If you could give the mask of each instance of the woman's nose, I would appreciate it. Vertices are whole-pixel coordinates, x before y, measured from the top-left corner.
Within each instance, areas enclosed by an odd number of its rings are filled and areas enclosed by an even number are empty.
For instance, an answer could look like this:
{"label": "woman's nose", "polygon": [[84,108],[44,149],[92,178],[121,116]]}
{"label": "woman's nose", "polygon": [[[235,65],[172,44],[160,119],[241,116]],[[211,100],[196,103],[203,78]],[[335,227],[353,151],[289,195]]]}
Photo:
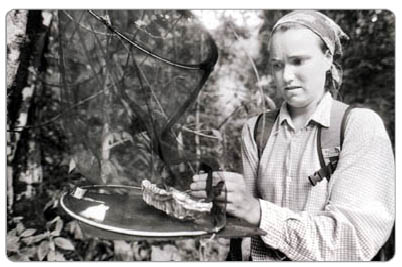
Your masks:
{"label": "woman's nose", "polygon": [[294,79],[294,69],[290,66],[284,66],[283,73],[283,81],[287,84],[291,83]]}

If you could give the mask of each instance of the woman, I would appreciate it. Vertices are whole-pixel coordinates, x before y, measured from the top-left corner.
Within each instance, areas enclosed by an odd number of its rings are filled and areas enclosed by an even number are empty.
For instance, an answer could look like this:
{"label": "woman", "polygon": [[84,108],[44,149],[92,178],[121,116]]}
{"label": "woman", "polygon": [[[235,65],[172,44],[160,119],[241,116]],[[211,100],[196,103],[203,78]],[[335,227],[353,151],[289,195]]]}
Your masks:
{"label": "woman", "polygon": [[[253,260],[281,260],[286,259],[304,261],[314,260],[323,261],[363,261],[372,259],[390,235],[394,220],[394,160],[390,141],[379,116],[369,109],[356,108],[351,111],[347,120],[344,140],[337,167],[329,182],[325,179],[313,187],[306,177],[320,168],[316,140],[318,127],[329,127],[329,120],[333,99],[330,92],[335,93],[341,83],[341,71],[333,59],[342,54],[341,39],[346,37],[339,26],[323,14],[313,11],[296,11],[282,17],[273,28],[269,46],[272,74],[277,87],[283,95],[284,100],[263,153],[259,159],[254,134],[256,118],[250,119],[243,128],[242,139],[243,173],[217,172],[213,175],[224,177],[227,190],[227,212],[265,230],[268,234],[251,240],[251,255]],[[192,185],[193,195],[197,197],[205,197],[205,174],[194,175]]]}

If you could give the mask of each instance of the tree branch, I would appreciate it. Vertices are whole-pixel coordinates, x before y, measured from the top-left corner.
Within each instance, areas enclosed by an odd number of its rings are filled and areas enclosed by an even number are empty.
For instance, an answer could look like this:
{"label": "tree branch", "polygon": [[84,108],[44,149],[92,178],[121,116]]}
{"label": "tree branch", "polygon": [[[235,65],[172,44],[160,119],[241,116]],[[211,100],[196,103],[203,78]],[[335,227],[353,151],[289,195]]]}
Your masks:
{"label": "tree branch", "polygon": [[[266,97],[269,98],[269,97],[265,95],[263,90],[261,86],[261,80],[256,66],[253,59],[252,58],[245,48],[242,45],[242,50],[244,51],[252,66],[254,72],[256,76],[258,88],[261,95],[263,99],[262,104],[263,112],[265,112],[265,109]],[[233,33],[235,37],[239,42],[240,38],[232,26],[230,26],[230,28]],[[275,103],[271,100],[272,101],[267,101],[270,106],[270,109],[275,109]],[[273,105],[273,106],[270,105],[274,104]]]}
{"label": "tree branch", "polygon": [[88,12],[98,20],[108,27],[108,29],[119,37],[128,42],[136,48],[141,51],[148,55],[161,61],[169,65],[179,68],[190,70],[198,70],[202,69],[203,65],[204,64],[194,65],[179,64],[155,54],[148,50],[144,48],[137,43],[115,29],[114,28],[109,21],[104,18],[99,16],[92,11],[93,10],[88,10]]}

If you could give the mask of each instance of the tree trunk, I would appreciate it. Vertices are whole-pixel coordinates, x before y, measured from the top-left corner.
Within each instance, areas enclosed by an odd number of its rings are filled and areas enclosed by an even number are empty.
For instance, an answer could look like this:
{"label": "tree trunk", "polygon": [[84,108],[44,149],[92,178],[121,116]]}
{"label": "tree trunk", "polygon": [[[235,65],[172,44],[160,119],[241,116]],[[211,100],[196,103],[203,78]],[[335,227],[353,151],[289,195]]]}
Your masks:
{"label": "tree trunk", "polygon": [[[6,19],[7,23],[7,95],[11,94],[11,86],[16,82],[16,74],[20,64],[20,57],[24,42],[26,41],[26,30],[28,11],[11,10],[7,15]],[[12,133],[8,132],[7,135],[7,198],[8,202],[7,209],[11,212],[14,198],[13,181],[13,169],[11,164],[14,158],[17,143],[20,137],[20,133]],[[10,122],[8,118],[7,123],[7,131],[10,131]]]}
{"label": "tree trunk", "polygon": [[43,55],[46,45],[47,37],[51,16],[49,12],[37,10],[29,11],[14,10],[8,13],[7,20],[7,41],[8,47],[7,60],[7,142],[7,161],[8,167],[7,171],[8,189],[8,208],[11,214],[14,201],[23,197],[32,198],[34,193],[32,185],[42,182],[41,154],[39,144],[37,141],[38,128],[31,127],[37,120],[38,110],[36,106],[35,99],[41,98],[41,92],[42,84],[41,80],[43,65]]}

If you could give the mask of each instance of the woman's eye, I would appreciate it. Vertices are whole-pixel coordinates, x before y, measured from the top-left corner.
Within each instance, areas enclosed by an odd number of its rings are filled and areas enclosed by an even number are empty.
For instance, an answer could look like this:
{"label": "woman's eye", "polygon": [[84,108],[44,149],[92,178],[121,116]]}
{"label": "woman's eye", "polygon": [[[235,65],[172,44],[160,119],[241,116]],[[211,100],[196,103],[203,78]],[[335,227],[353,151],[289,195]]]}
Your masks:
{"label": "woman's eye", "polygon": [[275,70],[280,70],[282,68],[282,64],[278,63],[272,63],[272,68]]}
{"label": "woman's eye", "polygon": [[298,66],[303,64],[303,60],[298,58],[294,59],[293,60],[293,65]]}

